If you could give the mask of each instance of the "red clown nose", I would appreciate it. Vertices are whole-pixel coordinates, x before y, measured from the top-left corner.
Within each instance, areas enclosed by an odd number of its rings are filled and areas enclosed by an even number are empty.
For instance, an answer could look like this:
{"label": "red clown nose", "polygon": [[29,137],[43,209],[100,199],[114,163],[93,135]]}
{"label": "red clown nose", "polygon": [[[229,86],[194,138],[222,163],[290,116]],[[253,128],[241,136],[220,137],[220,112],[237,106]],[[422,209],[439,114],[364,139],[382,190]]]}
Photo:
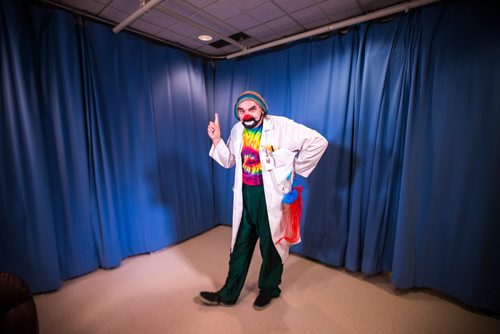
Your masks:
{"label": "red clown nose", "polygon": [[244,116],[243,120],[246,121],[253,119],[252,118],[252,116],[248,114],[244,115]]}

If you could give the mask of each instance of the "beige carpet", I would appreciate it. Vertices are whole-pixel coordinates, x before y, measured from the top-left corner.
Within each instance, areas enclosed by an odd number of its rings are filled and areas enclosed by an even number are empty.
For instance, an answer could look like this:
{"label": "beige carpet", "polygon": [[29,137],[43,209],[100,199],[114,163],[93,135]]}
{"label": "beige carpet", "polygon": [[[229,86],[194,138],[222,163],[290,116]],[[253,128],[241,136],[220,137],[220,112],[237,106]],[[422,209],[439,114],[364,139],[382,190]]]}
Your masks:
{"label": "beige carpet", "polygon": [[64,283],[60,290],[52,293],[35,295],[35,300],[38,310],[41,333],[325,333],[500,333],[500,319],[471,311],[460,304],[438,294],[422,290],[406,292],[399,291],[390,284],[389,277],[384,275],[368,278],[325,266],[294,255],[290,256],[285,266],[281,297],[273,301],[269,308],[259,312],[253,309],[252,304],[258,292],[257,285],[260,257],[256,251],[245,286],[238,303],[232,307],[203,306],[197,297],[200,290],[214,290],[220,288],[224,281],[227,270],[230,240],[230,227],[218,226],[210,231],[180,244],[150,255],[138,256],[125,260],[119,268],[112,270],[100,270]]}

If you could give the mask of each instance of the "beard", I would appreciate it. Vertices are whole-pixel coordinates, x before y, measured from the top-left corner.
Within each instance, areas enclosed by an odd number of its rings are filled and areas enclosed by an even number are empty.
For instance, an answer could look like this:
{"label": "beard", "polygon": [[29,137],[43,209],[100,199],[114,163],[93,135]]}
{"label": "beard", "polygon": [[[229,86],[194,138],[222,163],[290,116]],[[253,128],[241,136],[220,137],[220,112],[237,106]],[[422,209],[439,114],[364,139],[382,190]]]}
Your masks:
{"label": "beard", "polygon": [[243,126],[247,129],[251,129],[256,127],[260,122],[263,116],[261,115],[259,119],[257,120],[251,116],[248,115],[248,117],[244,117],[246,118],[242,121]]}

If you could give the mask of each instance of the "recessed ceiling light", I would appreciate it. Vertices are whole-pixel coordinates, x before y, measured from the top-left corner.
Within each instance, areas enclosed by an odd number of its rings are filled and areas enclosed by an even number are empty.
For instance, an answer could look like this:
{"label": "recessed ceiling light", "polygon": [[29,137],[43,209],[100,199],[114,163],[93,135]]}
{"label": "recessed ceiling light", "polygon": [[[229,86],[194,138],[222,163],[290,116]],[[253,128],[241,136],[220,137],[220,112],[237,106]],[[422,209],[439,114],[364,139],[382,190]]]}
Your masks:
{"label": "recessed ceiling light", "polygon": [[212,40],[213,39],[212,36],[208,35],[199,35],[198,38],[200,40],[205,41],[207,42]]}

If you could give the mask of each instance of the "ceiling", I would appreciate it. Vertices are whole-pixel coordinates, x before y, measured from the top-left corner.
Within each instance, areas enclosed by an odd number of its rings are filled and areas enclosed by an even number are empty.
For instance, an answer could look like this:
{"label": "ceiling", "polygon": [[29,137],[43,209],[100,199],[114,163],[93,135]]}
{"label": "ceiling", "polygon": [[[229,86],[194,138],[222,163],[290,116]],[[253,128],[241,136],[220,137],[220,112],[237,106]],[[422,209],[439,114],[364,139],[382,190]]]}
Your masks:
{"label": "ceiling", "polygon": [[[145,6],[149,8],[153,3],[158,3],[132,23],[125,29],[202,56],[217,58],[237,53],[243,50],[256,48],[297,34],[304,35],[306,32],[354,17],[363,16],[397,4],[411,2],[399,0],[168,0],[164,1],[152,0],[42,0],[44,2],[77,12],[86,16],[103,21],[115,26]],[[212,41],[206,42],[199,40],[198,35],[207,34],[213,37]]]}

